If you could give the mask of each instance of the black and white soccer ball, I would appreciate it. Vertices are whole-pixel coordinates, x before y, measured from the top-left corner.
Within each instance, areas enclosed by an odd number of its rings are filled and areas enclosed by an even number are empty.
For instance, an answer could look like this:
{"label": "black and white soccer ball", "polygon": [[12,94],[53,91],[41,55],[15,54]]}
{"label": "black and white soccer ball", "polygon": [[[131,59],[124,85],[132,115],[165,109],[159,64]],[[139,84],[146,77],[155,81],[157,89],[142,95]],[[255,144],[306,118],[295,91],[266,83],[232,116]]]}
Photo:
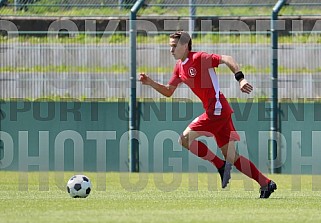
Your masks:
{"label": "black and white soccer ball", "polygon": [[90,194],[92,185],[90,180],[87,176],[83,175],[74,175],[74,176],[70,178],[67,184],[67,191],[71,197],[76,198],[85,198]]}

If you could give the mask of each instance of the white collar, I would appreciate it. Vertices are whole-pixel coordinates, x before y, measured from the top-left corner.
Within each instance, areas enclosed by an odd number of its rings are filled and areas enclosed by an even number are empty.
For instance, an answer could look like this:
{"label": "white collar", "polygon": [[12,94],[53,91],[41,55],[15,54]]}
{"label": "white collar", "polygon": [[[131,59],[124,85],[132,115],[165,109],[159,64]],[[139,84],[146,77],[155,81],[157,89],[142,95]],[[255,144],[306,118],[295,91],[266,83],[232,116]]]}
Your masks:
{"label": "white collar", "polygon": [[185,65],[189,60],[188,56],[183,62],[182,60],[182,65]]}

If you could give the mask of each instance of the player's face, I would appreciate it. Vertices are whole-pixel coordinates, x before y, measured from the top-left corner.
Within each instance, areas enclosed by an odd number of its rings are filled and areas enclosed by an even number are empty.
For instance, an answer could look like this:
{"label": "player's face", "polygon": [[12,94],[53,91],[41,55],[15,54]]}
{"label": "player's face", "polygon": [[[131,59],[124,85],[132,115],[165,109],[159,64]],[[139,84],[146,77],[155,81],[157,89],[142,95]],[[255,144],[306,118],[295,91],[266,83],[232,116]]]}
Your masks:
{"label": "player's face", "polygon": [[180,59],[183,60],[186,58],[187,52],[188,44],[180,44],[178,41],[178,39],[172,38],[170,38],[170,51],[172,55],[173,55],[176,60]]}

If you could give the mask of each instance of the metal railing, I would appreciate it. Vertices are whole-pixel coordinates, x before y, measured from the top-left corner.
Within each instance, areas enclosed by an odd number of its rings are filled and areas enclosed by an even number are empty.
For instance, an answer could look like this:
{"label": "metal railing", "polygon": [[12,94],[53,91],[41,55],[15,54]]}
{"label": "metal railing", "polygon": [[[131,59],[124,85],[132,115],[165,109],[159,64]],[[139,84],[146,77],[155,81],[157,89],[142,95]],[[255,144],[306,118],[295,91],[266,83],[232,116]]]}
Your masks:
{"label": "metal railing", "polygon": [[[136,0],[0,0],[0,15],[5,16],[46,16],[96,16],[102,17],[107,16],[127,16],[131,8]],[[138,13],[142,16],[190,16],[190,8],[192,5],[195,9],[195,16],[269,16],[270,12],[276,1],[274,0],[145,0],[144,8]],[[319,11],[321,4],[319,0],[310,0],[306,1],[300,0],[287,0],[287,7],[283,9],[283,13],[290,15],[302,15],[302,11],[306,15],[319,15]]]}
{"label": "metal railing", "polygon": [[[44,17],[33,20],[33,23],[45,20],[49,24],[45,30],[27,30],[15,25],[13,21],[21,16],[34,16],[32,8],[36,9],[45,1],[40,0],[32,3],[27,11],[17,12],[13,11],[14,1],[9,1],[10,6],[3,6],[0,10],[10,9],[13,14],[18,16],[1,20],[1,28],[5,29],[0,37],[0,97],[5,99],[14,98],[36,99],[43,97],[56,100],[61,97],[72,97],[76,100],[89,99],[113,100],[120,97],[129,98],[130,79],[129,54],[130,50],[128,26],[125,21],[130,14],[126,2],[114,1],[69,1],[71,8],[65,9],[63,1],[53,1],[49,4],[57,4],[55,15],[60,16],[66,15],[80,5],[87,10],[87,15],[95,16],[87,20],[76,16],[63,20],[49,20]],[[269,97],[271,89],[270,81],[271,59],[270,18],[261,16],[262,20],[255,18],[253,23],[249,23],[246,19],[257,15],[258,5],[269,5],[276,1],[225,0],[217,1],[196,1],[197,6],[195,18],[199,23],[194,31],[193,50],[200,50],[214,53],[231,55],[239,62],[248,79],[256,86],[252,96],[256,98]],[[279,99],[320,98],[321,68],[319,64],[321,35],[318,29],[318,16],[310,25],[308,32],[302,19],[306,14],[300,14],[300,18],[292,15],[305,9],[313,8],[320,11],[321,5],[317,0],[305,1],[292,0],[280,11],[280,27],[282,34],[279,38]],[[148,1],[139,13],[140,29],[137,39],[137,70],[147,72],[160,82],[165,83],[169,80],[175,60],[169,54],[168,35],[177,28],[188,29],[189,17],[180,18],[174,12],[189,8],[189,1],[173,1]],[[240,94],[231,73],[225,66],[218,69],[222,90],[228,98],[239,98]],[[239,16],[216,18],[214,14],[206,16],[206,4],[215,7],[219,5],[229,10],[239,9],[246,17]],[[108,8],[119,11],[126,18],[114,17],[102,18],[100,13],[91,13],[90,9],[101,9]],[[137,85],[137,97],[160,98],[159,94],[145,86]],[[182,87],[175,93],[174,97],[192,97],[186,87]],[[153,20],[157,12],[162,12],[162,20]],[[48,6],[49,0],[43,9],[56,8]],[[110,3],[98,7],[98,3]],[[289,15],[293,16],[287,20],[282,20]],[[270,16],[271,9],[266,15]],[[181,13],[190,13],[186,10]],[[159,11],[152,9],[158,7]],[[44,10],[46,16],[50,15]]]}

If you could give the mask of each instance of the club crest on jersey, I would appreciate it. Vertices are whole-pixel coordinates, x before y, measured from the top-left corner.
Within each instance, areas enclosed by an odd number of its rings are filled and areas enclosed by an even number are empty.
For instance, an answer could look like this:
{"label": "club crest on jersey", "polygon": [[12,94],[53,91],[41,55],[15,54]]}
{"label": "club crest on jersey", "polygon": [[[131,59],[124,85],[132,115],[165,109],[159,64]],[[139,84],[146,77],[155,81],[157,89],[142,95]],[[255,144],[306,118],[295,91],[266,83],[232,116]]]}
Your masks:
{"label": "club crest on jersey", "polygon": [[188,72],[189,74],[189,76],[194,77],[196,76],[197,72],[195,68],[194,67],[190,67]]}

